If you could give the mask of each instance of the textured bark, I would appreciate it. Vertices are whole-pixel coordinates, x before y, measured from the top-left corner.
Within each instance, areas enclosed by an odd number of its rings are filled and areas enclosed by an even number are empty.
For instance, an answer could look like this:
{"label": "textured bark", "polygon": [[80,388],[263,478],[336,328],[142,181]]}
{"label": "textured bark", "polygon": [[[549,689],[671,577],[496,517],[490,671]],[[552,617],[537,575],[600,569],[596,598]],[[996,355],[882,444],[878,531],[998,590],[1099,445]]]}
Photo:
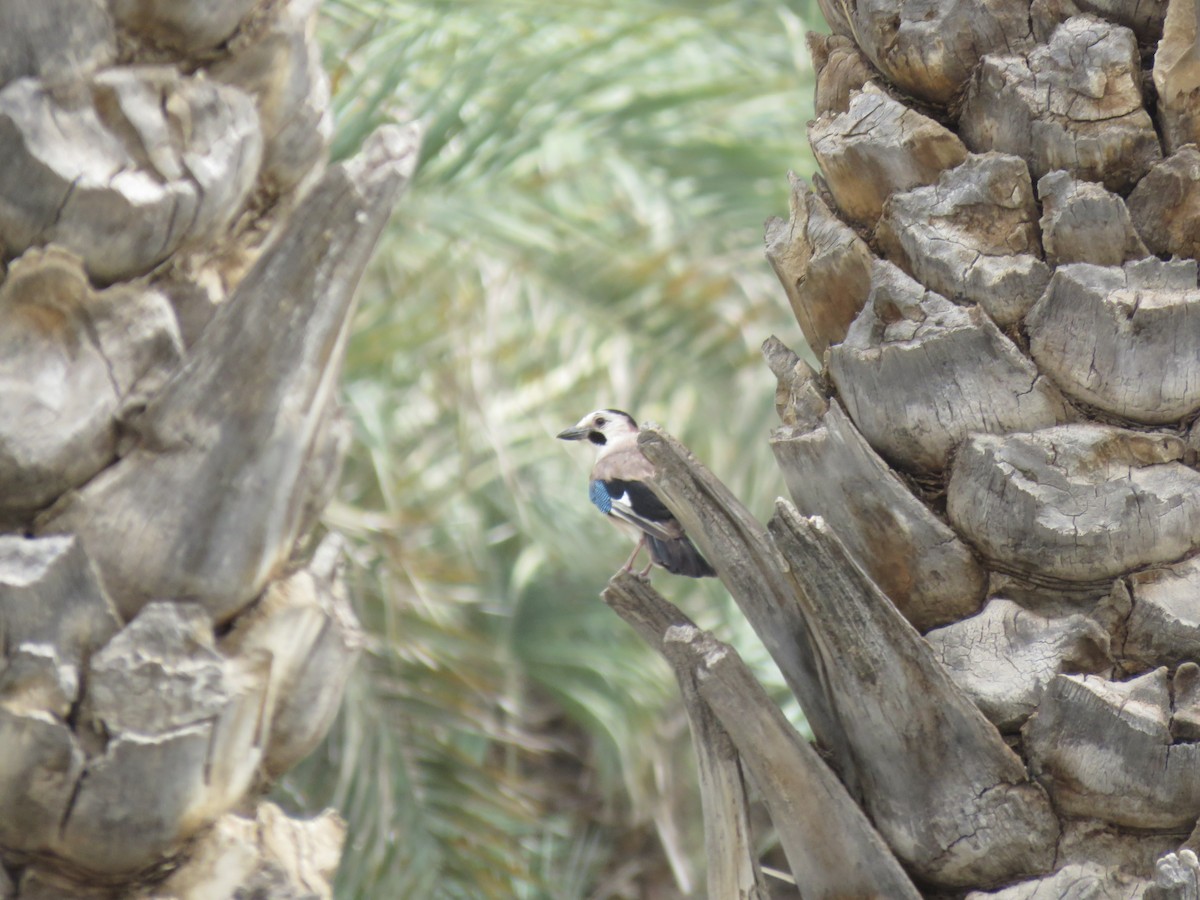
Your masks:
{"label": "textured bark", "polygon": [[0,5],[0,394],[0,681],[0,898],[328,898],[346,828],[333,812],[301,822],[258,799],[264,787],[308,753],[329,729],[362,640],[338,573],[339,542],[331,535],[307,560],[302,549],[336,481],[348,436],[334,395],[358,278],[415,159],[415,133],[391,127],[370,140],[360,157],[325,171],[329,92],[311,33],[316,7],[312,0],[231,0],[200,6],[152,0],[55,0]]}
{"label": "textured bark", "polygon": [[[770,441],[796,509],[781,500],[767,532],[684,450],[651,427],[641,441],[659,471],[653,484],[710,558],[785,674],[832,768],[924,894],[932,898],[1200,900],[1200,422],[1200,326],[1196,325],[1200,179],[1195,0],[896,3],[822,1],[834,35],[808,39],[817,67],[817,118],[811,127],[818,193],[794,191],[791,222],[768,222],[766,251],[822,370],[814,371],[776,338],[764,343],[781,423]],[[806,814],[777,799],[770,811],[781,834],[799,826]]]}

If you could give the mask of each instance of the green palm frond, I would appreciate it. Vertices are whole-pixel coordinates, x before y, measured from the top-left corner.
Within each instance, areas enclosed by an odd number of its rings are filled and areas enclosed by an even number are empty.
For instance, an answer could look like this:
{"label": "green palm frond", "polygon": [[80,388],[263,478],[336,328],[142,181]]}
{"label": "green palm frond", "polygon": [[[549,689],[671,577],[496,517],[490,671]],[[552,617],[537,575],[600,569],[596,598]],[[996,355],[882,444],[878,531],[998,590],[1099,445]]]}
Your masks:
{"label": "green palm frond", "polygon": [[[419,170],[366,280],[347,360],[345,397],[357,437],[329,523],[351,539],[354,601],[372,641],[331,739],[285,786],[307,804],[337,804],[349,820],[351,838],[339,878],[339,897],[621,897],[620,888],[600,888],[623,830],[672,831],[670,804],[697,803],[684,777],[692,760],[666,669],[596,598],[629,548],[588,505],[582,487],[586,462],[552,437],[590,408],[614,404],[667,424],[762,514],[781,487],[764,438],[773,419],[771,380],[757,346],[772,331],[799,341],[761,254],[761,220],[787,207],[785,169],[809,169],[804,137],[812,81],[804,60],[800,7],[742,2],[577,4],[325,0],[322,26],[338,119],[334,153],[348,155],[379,122],[417,116],[426,128]],[[673,580],[666,589],[706,626],[717,627],[765,666],[764,652],[738,625],[719,586]]]}

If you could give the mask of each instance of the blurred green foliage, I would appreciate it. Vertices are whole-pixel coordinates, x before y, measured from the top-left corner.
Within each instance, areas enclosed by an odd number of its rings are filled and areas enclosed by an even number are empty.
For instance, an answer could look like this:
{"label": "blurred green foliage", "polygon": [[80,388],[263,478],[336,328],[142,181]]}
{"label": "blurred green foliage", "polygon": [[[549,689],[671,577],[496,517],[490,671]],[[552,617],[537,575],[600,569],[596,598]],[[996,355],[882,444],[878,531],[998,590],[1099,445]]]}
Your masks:
{"label": "blurred green foliage", "polygon": [[[670,428],[760,515],[782,489],[765,437],[774,421],[772,379],[757,351],[770,332],[797,346],[801,338],[761,251],[761,222],[787,210],[786,169],[811,170],[803,125],[811,115],[811,76],[802,33],[817,20],[809,3],[684,2],[408,2],[325,0],[321,28],[337,117],[334,156],[348,156],[378,123],[417,117],[426,132],[419,167],[365,280],[343,380],[357,439],[327,523],[349,537],[351,593],[371,639],[331,738],[280,789],[302,806],[337,805],[350,823],[350,838],[337,884],[340,898],[638,897],[669,884],[702,885],[702,847],[688,738],[667,669],[597,598],[630,547],[586,502],[587,452],[556,443],[552,435],[595,407],[618,406]],[[656,584],[695,618],[734,642],[771,680],[771,665],[720,588],[656,573]]]}

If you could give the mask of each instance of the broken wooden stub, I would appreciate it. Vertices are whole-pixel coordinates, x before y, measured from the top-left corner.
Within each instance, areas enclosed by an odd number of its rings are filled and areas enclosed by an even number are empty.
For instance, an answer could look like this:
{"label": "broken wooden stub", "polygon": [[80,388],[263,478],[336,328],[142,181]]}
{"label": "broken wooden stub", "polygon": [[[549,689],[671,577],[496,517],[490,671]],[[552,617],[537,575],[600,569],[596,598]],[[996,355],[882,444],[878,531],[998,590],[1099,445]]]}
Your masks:
{"label": "broken wooden stub", "polygon": [[[324,453],[316,442],[335,389],[338,367],[326,363],[342,354],[357,281],[415,160],[416,132],[394,128],[376,133],[360,157],[329,169],[193,346],[185,364],[131,425],[137,436],[133,450],[79,491],[63,498],[38,524],[39,533],[78,533],[123,615],[129,618],[154,597],[190,597],[203,605],[218,622],[229,618],[248,604],[289,557],[303,519],[309,460]],[[196,529],[197,509],[205,510],[203,530]]]}
{"label": "broken wooden stub", "polygon": [[830,345],[843,341],[850,325],[866,301],[870,286],[872,257],[866,243],[851,229],[835,217],[818,195],[801,180],[791,175],[791,212],[789,222],[774,217],[766,223],[766,255],[783,287],[808,345],[819,358]]}
{"label": "broken wooden stub", "polygon": [[[726,781],[736,772],[739,759],[759,787],[801,893],[812,898],[866,897],[915,898],[920,896],[899,863],[827,765],[789,723],[734,650],[699,629],[647,584],[626,573],[611,580],[604,599],[671,663],[681,686],[695,735],[697,726],[714,719],[730,749],[736,749]],[[711,810],[722,797],[720,834],[737,834],[736,850],[738,859],[748,852],[751,859],[737,883],[731,880],[734,859],[708,859],[727,871],[724,887],[709,883],[709,897],[765,897],[760,880],[750,880],[753,852],[742,833],[746,813],[744,792],[720,790],[720,782],[709,782],[706,800],[706,823]],[[701,772],[712,766],[701,751]]]}

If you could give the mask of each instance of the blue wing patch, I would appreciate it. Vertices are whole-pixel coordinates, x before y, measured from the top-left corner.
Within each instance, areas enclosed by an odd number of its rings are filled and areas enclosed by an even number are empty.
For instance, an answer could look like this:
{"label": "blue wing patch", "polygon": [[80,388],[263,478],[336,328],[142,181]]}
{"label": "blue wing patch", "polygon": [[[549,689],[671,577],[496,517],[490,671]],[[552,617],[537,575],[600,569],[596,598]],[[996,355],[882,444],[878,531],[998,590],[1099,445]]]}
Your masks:
{"label": "blue wing patch", "polygon": [[592,502],[599,510],[605,514],[611,514],[612,508],[612,498],[604,482],[600,480],[591,480],[589,486],[589,496]]}

